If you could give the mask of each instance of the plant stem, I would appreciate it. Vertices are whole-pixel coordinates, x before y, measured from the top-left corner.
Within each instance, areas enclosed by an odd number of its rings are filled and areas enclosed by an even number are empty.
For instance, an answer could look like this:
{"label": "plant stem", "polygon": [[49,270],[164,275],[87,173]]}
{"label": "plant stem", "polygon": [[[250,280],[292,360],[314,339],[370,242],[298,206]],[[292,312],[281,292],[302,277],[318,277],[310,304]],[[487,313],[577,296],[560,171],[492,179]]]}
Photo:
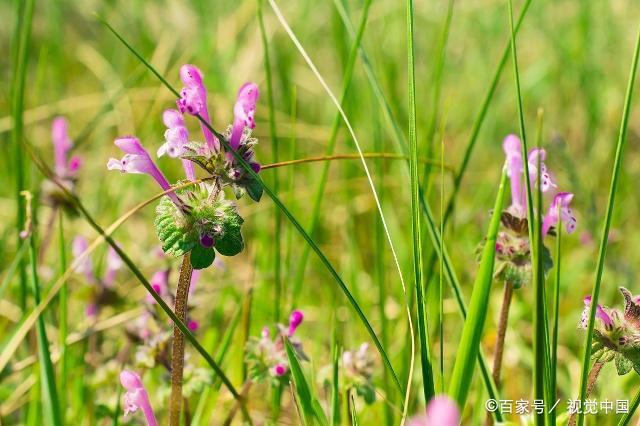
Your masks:
{"label": "plant stem", "polygon": [[53,234],[54,226],[59,209],[61,211],[58,206],[54,206],[50,212],[50,214],[45,225],[44,232],[42,240],[40,244],[39,253],[39,260],[43,263],[48,248],[50,244]]}
{"label": "plant stem", "polygon": [[[184,337],[180,329],[174,325],[174,329],[172,349],[171,385],[172,385],[170,405],[170,426],[180,426],[180,413],[183,396],[182,395],[183,370],[184,366]],[[186,318],[189,289],[193,269],[190,262],[190,254],[188,253],[184,256],[180,270],[178,284],[176,292],[174,312],[177,317],[185,324]]]}
{"label": "plant stem", "polygon": [[[589,372],[586,390],[585,399],[589,397],[595,385],[597,379],[601,370],[604,365],[604,362],[596,361]],[[571,415],[567,426],[575,426],[577,419],[577,413]]]}
{"label": "plant stem", "polygon": [[505,338],[508,324],[508,319],[513,292],[513,285],[509,282],[505,282],[502,306],[501,307],[498,325],[497,340],[495,346],[495,351],[492,374],[496,386],[500,387],[500,380]]}
{"label": "plant stem", "polygon": [[[67,381],[67,342],[67,282],[64,282],[61,288],[59,296],[59,332],[60,358],[60,396],[61,418],[63,423],[65,422]],[[60,273],[62,277],[66,270],[66,249],[64,237],[64,230],[63,226],[64,214],[63,209],[58,209],[59,223],[59,237]]]}

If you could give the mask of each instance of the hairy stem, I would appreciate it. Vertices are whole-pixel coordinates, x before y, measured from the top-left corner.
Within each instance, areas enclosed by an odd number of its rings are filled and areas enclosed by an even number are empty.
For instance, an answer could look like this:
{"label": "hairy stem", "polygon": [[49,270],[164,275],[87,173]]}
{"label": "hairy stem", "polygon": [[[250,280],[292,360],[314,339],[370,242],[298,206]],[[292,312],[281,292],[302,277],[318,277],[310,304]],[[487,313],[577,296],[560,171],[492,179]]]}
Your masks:
{"label": "hairy stem", "polygon": [[[605,363],[598,361],[595,362],[590,371],[588,377],[586,390],[585,399],[589,397],[592,391],[595,386],[596,381],[602,368]],[[573,413],[569,419],[568,426],[575,426],[577,421],[577,413]]]}
{"label": "hairy stem", "polygon": [[[170,426],[180,426],[180,413],[183,396],[182,395],[183,370],[184,366],[184,337],[180,329],[174,325],[174,330],[172,348],[171,383],[172,387],[170,405]],[[183,258],[182,264],[180,268],[179,279],[176,292],[174,313],[184,324],[186,321],[187,306],[189,290],[193,269],[190,262],[190,255],[188,252]]]}
{"label": "hairy stem", "polygon": [[500,380],[505,339],[508,323],[508,319],[513,292],[513,286],[510,282],[505,282],[502,305],[499,318],[498,327],[497,338],[495,346],[493,367],[492,374],[496,386],[500,387]]}

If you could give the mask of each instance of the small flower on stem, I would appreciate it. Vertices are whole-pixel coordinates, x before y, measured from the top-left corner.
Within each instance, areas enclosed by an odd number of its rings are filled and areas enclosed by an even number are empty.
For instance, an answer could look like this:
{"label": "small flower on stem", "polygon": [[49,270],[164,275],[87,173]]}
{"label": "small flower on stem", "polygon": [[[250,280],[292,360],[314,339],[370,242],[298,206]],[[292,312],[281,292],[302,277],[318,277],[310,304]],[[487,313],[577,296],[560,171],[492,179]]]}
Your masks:
{"label": "small flower on stem", "polygon": [[148,394],[139,375],[133,371],[127,370],[123,370],[120,375],[120,380],[122,385],[126,390],[124,397],[124,412],[125,416],[135,412],[140,409],[144,415],[148,426],[157,426],[157,422],[152,408],[150,403]]}
{"label": "small flower on stem", "polygon": [[[210,118],[207,106],[207,92],[203,82],[203,74],[195,65],[185,64],[180,68],[180,77],[184,85],[180,93],[181,98],[177,100],[176,104],[181,113],[188,113],[192,115],[200,115],[203,120],[210,124]],[[219,141],[203,123],[200,123],[203,134],[207,145],[210,151],[215,152],[219,151]]]}
{"label": "small flower on stem", "polygon": [[[185,152],[185,145],[189,143],[189,135],[182,115],[176,109],[167,109],[163,114],[163,121],[167,129],[164,134],[165,138],[165,143],[161,145],[157,152],[157,156],[160,157],[166,154],[173,159],[182,156]],[[182,162],[186,177],[191,181],[195,180],[195,168],[193,162],[183,159]]]}
{"label": "small flower on stem", "polygon": [[54,147],[55,171],[59,177],[74,176],[81,166],[81,161],[79,157],[76,156],[72,157],[67,163],[67,153],[73,146],[72,141],[68,134],[68,123],[64,117],[57,117],[52,124],[52,140]]}
{"label": "small flower on stem", "polygon": [[[114,144],[126,154],[119,160],[114,158],[110,158],[107,164],[108,170],[119,170],[124,173],[147,174],[153,178],[160,186],[165,191],[169,190],[171,187],[167,179],[154,163],[147,151],[136,137],[131,136],[127,136],[115,140]],[[174,191],[167,194],[177,206],[181,206],[181,203]]]}
{"label": "small flower on stem", "polygon": [[[543,220],[542,229],[542,235],[544,236],[548,233],[552,226],[556,225],[560,219],[565,225],[568,234],[575,231],[577,224],[577,222],[572,210],[568,207],[574,196],[572,193],[564,192],[559,192],[554,198],[550,206],[548,211]],[[560,214],[558,214],[558,210],[560,210]]]}
{"label": "small flower on stem", "polygon": [[239,89],[237,100],[234,107],[234,120],[229,143],[232,149],[237,150],[240,145],[242,135],[246,127],[254,130],[255,124],[254,114],[255,116],[256,105],[259,94],[257,85],[253,83],[246,83]]}

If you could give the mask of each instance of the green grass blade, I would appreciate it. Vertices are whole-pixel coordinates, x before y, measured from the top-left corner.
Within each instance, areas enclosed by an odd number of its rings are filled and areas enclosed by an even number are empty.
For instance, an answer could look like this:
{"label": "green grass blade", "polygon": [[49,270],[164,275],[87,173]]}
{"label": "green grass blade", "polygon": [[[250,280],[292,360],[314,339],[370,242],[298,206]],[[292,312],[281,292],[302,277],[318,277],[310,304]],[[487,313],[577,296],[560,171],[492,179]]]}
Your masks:
{"label": "green grass blade", "polygon": [[[60,290],[59,297],[59,329],[60,389],[59,395],[60,399],[61,421],[65,423],[65,418],[67,403],[67,379],[68,363],[67,342],[68,326],[67,322],[68,300],[68,289],[67,282],[64,282]],[[59,272],[62,276],[67,269],[66,246],[64,236],[64,230],[63,226],[64,216],[64,210],[60,208],[58,212],[59,216],[58,236],[59,242]]]}
{"label": "green grass blade", "polygon": [[[385,365],[391,373],[398,390],[402,392],[402,387],[386,353],[366,316],[342,279],[326,256],[293,215],[274,192],[237,152],[231,148],[223,135],[218,132],[198,114],[198,119],[218,138],[228,152],[232,153],[237,162],[242,166],[249,175],[262,185],[265,194],[274,202],[304,239],[312,248],[345,295],[363,324],[377,348]],[[127,41],[123,39],[109,23],[100,19],[103,24],[137,57],[151,70],[154,75],[159,76],[161,82],[173,93],[177,95],[177,91],[163,78],[159,74]],[[193,336],[179,319],[174,317],[180,323],[182,331],[188,333],[195,340]],[[141,275],[146,283],[145,288],[152,290],[145,278]],[[212,364],[216,363],[209,357]]]}
{"label": "green grass blade", "polygon": [[[639,28],[626,91],[624,106],[616,148],[611,181],[605,218],[600,241],[595,281],[592,291],[592,299],[586,336],[581,376],[579,400],[583,403],[586,397],[587,379],[590,366],[591,350],[596,309],[594,309],[597,305],[607,249],[609,233],[611,224],[620,171],[622,164],[623,153],[626,142],[631,103],[636,76],[640,47],[640,30]],[[578,425],[582,426],[584,422],[584,413],[579,413],[578,418]]]}
{"label": "green grass blade", "polygon": [[630,405],[627,413],[625,413],[618,423],[618,426],[627,426],[631,421],[640,404],[640,389],[634,397]]}
{"label": "green grass blade", "polygon": [[[49,425],[63,425],[60,414],[60,410],[55,379],[55,375],[49,347],[49,342],[46,335],[44,319],[42,315],[38,317],[36,325],[36,331],[38,347],[38,358],[40,367],[41,397],[43,408],[43,417]],[[31,280],[34,303],[37,306],[40,302],[40,287],[37,269],[37,251],[34,230],[29,230],[31,233],[29,237]],[[30,213],[27,213],[27,220],[30,227]],[[26,204],[27,208],[30,208],[31,201],[29,199]],[[28,192],[26,197],[32,197]]]}
{"label": "green grass blade", "polygon": [[340,353],[337,339],[337,335],[335,325],[335,318],[333,322],[332,345],[332,371],[331,394],[331,408],[330,412],[331,416],[331,425],[337,426],[340,425],[340,401],[339,396],[340,392],[339,387],[339,353]]}
{"label": "green grass blade", "polygon": [[[18,20],[15,27],[13,40],[15,44],[12,46],[14,65],[12,76],[11,95],[11,111],[13,122],[11,137],[13,153],[13,165],[15,173],[15,179],[16,216],[16,236],[17,240],[16,247],[20,246],[22,242],[20,235],[25,223],[25,204],[20,192],[26,189],[25,167],[21,145],[24,129],[24,102],[29,48],[30,44],[32,22],[35,0],[28,0],[24,2],[20,1],[14,1],[17,11]],[[27,270],[25,262],[19,262],[19,304],[22,310],[25,311],[27,294]]]}
{"label": "green grass blade", "polygon": [[287,338],[284,341],[292,378],[295,386],[295,392],[304,417],[307,423],[312,424],[317,424],[326,425],[328,422],[319,402],[314,395],[311,387],[305,376],[304,372],[297,358],[294,349]]}
{"label": "green grass blade", "polygon": [[4,293],[9,284],[13,278],[21,262],[23,262],[25,255],[28,251],[29,246],[28,242],[22,241],[20,247],[17,252],[16,255],[7,269],[6,274],[0,284],[0,299],[3,298]]}
{"label": "green grass blade", "polygon": [[[358,30],[350,50],[344,71],[340,96],[340,105],[344,105],[350,88],[358,52],[368,19],[370,6],[372,0],[365,0],[361,17],[358,27]],[[321,212],[321,205],[329,174],[331,162],[326,162],[323,166],[315,192],[311,210],[311,218],[308,232],[313,237],[315,236],[319,223]],[[293,298],[294,304],[302,287],[307,262],[310,251],[310,249],[307,245],[303,250],[298,263],[295,277],[293,283]],[[334,154],[339,129],[341,121],[341,116],[340,111],[337,111],[334,117],[331,128],[330,134],[325,151],[325,156],[330,156]],[[334,0],[336,4],[342,5],[340,0]]]}
{"label": "green grass blade", "polygon": [[406,5],[407,10],[408,80],[409,108],[409,140],[411,204],[411,212],[413,243],[412,247],[413,255],[414,282],[416,291],[417,313],[423,383],[423,392],[425,401],[430,401],[435,394],[433,374],[430,356],[429,337],[425,308],[424,287],[422,275],[423,264],[422,253],[422,246],[421,215],[419,209],[419,188],[418,155],[416,119],[415,70],[415,55],[413,41],[413,0],[407,0]]}
{"label": "green grass blade", "polygon": [[[267,97],[269,128],[272,150],[272,161],[276,164],[279,160],[279,145],[276,127],[275,116],[275,107],[274,105],[269,47],[264,23],[263,8],[264,0],[257,0],[258,4],[257,11],[263,51],[264,59],[264,67],[267,90]],[[274,319],[276,323],[280,321],[280,314],[282,294],[281,260],[282,242],[282,216],[277,208],[274,207],[274,295]],[[274,169],[273,180],[273,189],[276,194],[279,190],[278,172]]]}
{"label": "green grass blade", "polygon": [[[562,222],[558,220],[556,235],[556,242],[554,262],[555,264],[555,275],[553,297],[554,309],[553,330],[551,350],[551,379],[552,401],[557,401],[557,360],[558,338],[560,289],[561,287],[561,274]],[[558,207],[558,213],[560,213],[560,204]]]}
{"label": "green grass blade", "polygon": [[473,377],[473,370],[475,366],[475,361],[478,356],[481,338],[487,313],[490,291],[493,279],[496,237],[499,229],[506,184],[506,171],[503,167],[498,191],[477,274],[474,282],[469,311],[465,320],[450,381],[449,394],[458,404],[460,408],[464,409],[468,393]]}

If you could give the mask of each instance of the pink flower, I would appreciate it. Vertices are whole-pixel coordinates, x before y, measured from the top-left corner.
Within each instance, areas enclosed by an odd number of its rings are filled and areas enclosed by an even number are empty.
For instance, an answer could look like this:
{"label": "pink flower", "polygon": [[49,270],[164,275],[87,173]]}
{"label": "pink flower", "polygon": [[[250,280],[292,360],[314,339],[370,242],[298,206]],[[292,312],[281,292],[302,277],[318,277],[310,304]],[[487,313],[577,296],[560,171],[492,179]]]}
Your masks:
{"label": "pink flower", "polygon": [[[206,88],[203,83],[203,76],[201,71],[194,65],[186,64],[180,68],[180,77],[184,85],[180,93],[181,98],[176,101],[179,111],[184,114],[186,112],[192,115],[200,115],[203,120],[210,124],[210,118],[207,106],[207,93]],[[200,125],[208,147],[211,151],[216,152],[219,150],[219,141],[201,121]]]}
{"label": "pink flower", "polygon": [[115,279],[117,272],[121,269],[123,265],[123,261],[111,245],[108,249],[106,263],[106,270],[103,282],[106,287],[111,287]]}
{"label": "pink flower", "polygon": [[275,365],[272,369],[272,373],[275,377],[279,377],[283,376],[287,373],[288,369],[289,368],[285,365],[280,363]]}
{"label": "pink flower", "polygon": [[[183,116],[175,109],[167,109],[163,114],[163,121],[167,129],[164,134],[165,138],[165,143],[161,145],[157,152],[157,156],[160,157],[166,154],[170,157],[175,158],[179,157],[184,154],[185,150],[184,146],[189,142],[189,137],[187,128],[186,128]],[[191,161],[182,159],[182,163],[187,179],[192,181],[195,180],[195,169],[194,165]]]}
{"label": "pink flower", "polygon": [[255,122],[254,117],[259,93],[257,85],[253,83],[246,83],[239,89],[237,100],[234,107],[234,120],[229,143],[232,149],[237,150],[240,145],[241,140],[245,127],[252,129],[255,127]]}
{"label": "pink flower", "polygon": [[157,422],[152,408],[150,403],[148,394],[139,375],[133,371],[127,370],[123,370],[120,375],[120,380],[122,385],[126,390],[124,397],[124,412],[125,416],[135,412],[139,409],[143,412],[148,426],[157,426]]}
{"label": "pink flower", "polygon": [[407,426],[458,426],[460,423],[460,412],[455,402],[445,395],[438,395],[433,398],[427,406],[426,415],[417,416],[412,418],[407,422]]}
{"label": "pink flower", "polygon": [[[548,211],[543,220],[542,229],[542,236],[546,235],[551,227],[557,224],[559,219],[564,223],[568,233],[574,232],[576,228],[577,222],[572,210],[568,207],[574,196],[572,193],[564,192],[559,192],[554,198],[550,206]],[[560,208],[560,215],[558,215],[558,208]]]}
{"label": "pink flower", "polygon": [[54,159],[56,175],[61,176],[71,175],[72,176],[76,174],[81,165],[81,160],[77,157],[73,157],[67,164],[67,153],[72,148],[73,144],[68,134],[68,124],[65,118],[61,117],[54,118],[52,125],[52,140],[54,147]]}
{"label": "pink flower", "polygon": [[[75,269],[76,272],[84,275],[89,283],[94,283],[96,280],[93,270],[91,258],[87,255],[81,260],[80,260]],[[89,245],[87,239],[81,236],[76,236],[72,243],[72,254],[75,259],[77,259],[88,249]]]}
{"label": "pink flower", "polygon": [[[602,307],[599,303],[596,307],[596,319],[600,320],[605,327],[606,328],[610,328],[614,325],[611,317],[607,311]],[[586,329],[588,325],[589,319],[590,310],[592,299],[591,295],[584,298],[584,304],[585,306],[581,316],[580,328]]]}
{"label": "pink flower", "polygon": [[[135,136],[126,136],[115,140],[114,144],[126,154],[119,160],[114,158],[110,158],[107,164],[108,170],[119,170],[124,173],[147,174],[153,178],[160,186],[165,191],[172,188],[166,178],[153,161],[146,150]],[[168,195],[178,207],[182,204],[175,193],[171,191]]]}
{"label": "pink flower", "polygon": [[291,314],[289,320],[289,322],[288,335],[292,337],[298,327],[302,322],[304,317],[302,311],[298,310],[294,310]]}
{"label": "pink flower", "polygon": [[[163,299],[168,296],[169,292],[168,283],[168,273],[167,269],[162,271],[157,271],[152,277],[150,281],[151,286],[156,293]],[[155,300],[150,294],[146,294],[146,301],[151,304],[155,304]]]}

